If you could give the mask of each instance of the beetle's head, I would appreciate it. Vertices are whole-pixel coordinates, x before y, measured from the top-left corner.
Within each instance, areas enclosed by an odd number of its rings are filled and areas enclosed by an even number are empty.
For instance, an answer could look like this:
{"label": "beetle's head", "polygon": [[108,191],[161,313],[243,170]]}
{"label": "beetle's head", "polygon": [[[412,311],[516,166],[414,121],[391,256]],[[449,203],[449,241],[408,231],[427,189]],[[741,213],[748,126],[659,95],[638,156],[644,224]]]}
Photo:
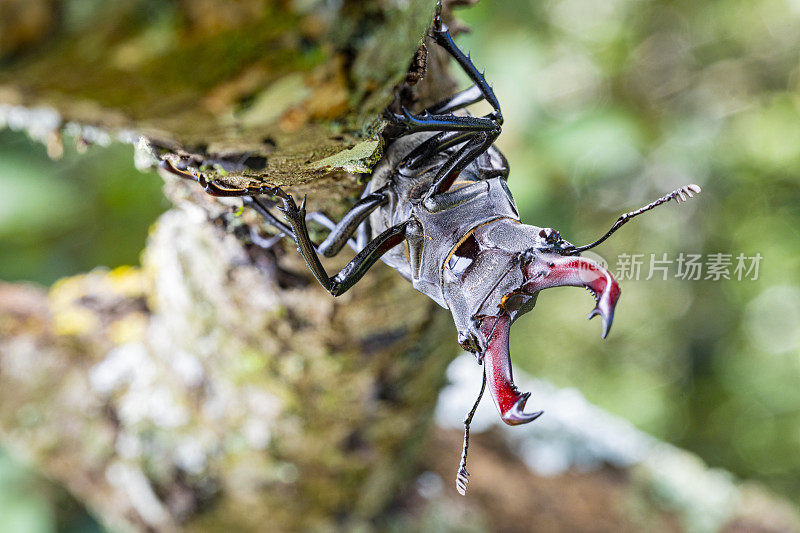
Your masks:
{"label": "beetle's head", "polygon": [[460,243],[449,257],[443,275],[445,294],[462,336],[468,336],[470,328],[477,338],[461,340],[470,351],[481,351],[489,340],[477,335],[478,323],[502,315],[507,315],[512,321],[533,308],[539,292],[544,289],[561,286],[585,287],[594,297],[597,305],[589,317],[600,315],[603,325],[602,336],[606,337],[612,324],[614,309],[620,294],[619,286],[605,267],[595,261],[572,253],[574,246],[561,238],[560,233],[552,229],[526,225],[507,219],[500,219],[479,227]]}
{"label": "beetle's head", "polygon": [[449,256],[443,270],[443,290],[459,332],[459,341],[464,348],[477,353],[485,365],[485,375],[496,404],[504,421],[512,425],[530,422],[542,413],[525,413],[523,409],[530,393],[520,394],[513,382],[509,349],[510,325],[522,314],[532,309],[540,290],[561,286],[577,286],[589,289],[597,304],[588,317],[600,316],[602,321],[602,337],[606,337],[612,324],[615,306],[620,295],[620,288],[608,270],[597,262],[579,256],[580,252],[590,249],[600,244],[631,219],[673,200],[681,202],[701,192],[700,186],[688,184],[636,210],[623,214],[601,238],[589,244],[577,247],[566,241],[553,229],[524,225],[508,219],[498,219],[478,227],[462,240]]}
{"label": "beetle's head", "polygon": [[459,340],[464,348],[477,353],[484,363],[492,394],[504,421],[512,425],[530,422],[541,413],[525,414],[524,406],[528,396],[517,391],[511,376],[509,341],[510,326],[520,316],[534,307],[539,292],[548,288],[563,286],[585,287],[594,297],[597,303],[588,318],[599,315],[603,323],[602,336],[606,337],[612,324],[615,306],[620,295],[620,288],[608,270],[595,261],[568,253],[575,248],[552,229],[526,225],[507,219],[500,219],[476,228],[452,253],[444,269],[445,295],[459,331]]}

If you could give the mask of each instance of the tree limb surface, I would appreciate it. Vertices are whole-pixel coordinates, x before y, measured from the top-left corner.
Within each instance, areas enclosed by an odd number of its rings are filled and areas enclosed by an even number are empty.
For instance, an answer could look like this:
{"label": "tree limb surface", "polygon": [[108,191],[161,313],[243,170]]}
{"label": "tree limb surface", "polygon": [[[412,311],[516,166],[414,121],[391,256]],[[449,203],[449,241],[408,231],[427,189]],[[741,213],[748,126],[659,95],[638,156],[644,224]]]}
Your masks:
{"label": "tree limb surface", "polygon": [[376,516],[412,475],[453,348],[449,316],[434,311],[422,295],[412,295],[388,268],[377,272],[337,301],[293,272],[303,268],[292,254],[278,261],[251,257],[232,235],[222,237],[199,208],[194,213],[176,209],[164,215],[151,236],[142,269],[100,270],[57,282],[46,297],[34,288],[4,285],[0,294],[0,428],[3,438],[51,476],[64,483],[110,525],[169,531],[180,526],[204,531],[224,527],[255,531],[267,523],[277,531],[329,525],[338,517],[363,518]]}
{"label": "tree limb surface", "polygon": [[434,0],[336,2],[275,0],[149,2],[145,0],[99,3],[76,0],[3,0],[0,8],[0,120],[46,142],[54,155],[59,155],[62,132],[84,143],[104,143],[114,140],[137,142],[153,157],[182,163],[192,170],[234,186],[265,184],[288,186],[311,182],[345,172],[368,172],[381,155],[380,132],[384,124],[378,116],[393,99],[393,88],[402,81],[433,15]]}
{"label": "tree limb surface", "polygon": [[[451,402],[464,403],[476,383],[455,383],[438,402],[442,426],[426,436],[446,353],[431,351],[425,337],[447,329],[442,313],[407,316],[406,328],[419,330],[423,321],[437,322],[426,334],[385,333],[383,338],[344,339],[340,332],[364,321],[363,312],[389,314],[402,294],[393,293],[361,310],[326,304],[299,288],[273,290],[245,265],[231,270],[227,262],[193,263],[193,242],[177,252],[159,248],[171,242],[186,224],[167,216],[156,230],[143,269],[101,270],[59,282],[48,293],[30,286],[0,285],[0,425],[4,441],[73,492],[112,528],[121,530],[278,531],[303,529],[425,531],[659,531],[800,532],[796,508],[753,483],[738,484],[724,471],[707,469],[698,458],[641,434],[627,424],[575,398],[575,393],[519,378],[549,412],[538,428],[498,428],[499,423],[476,420],[469,468],[473,479],[466,499],[456,493],[453,482],[462,436]],[[195,236],[214,253],[240,253],[233,238],[221,246],[200,229]],[[280,316],[316,310],[293,330]],[[568,458],[554,458],[560,468],[543,468],[554,444]],[[242,287],[259,289],[257,298],[241,302]],[[385,278],[364,290],[386,289]]]}

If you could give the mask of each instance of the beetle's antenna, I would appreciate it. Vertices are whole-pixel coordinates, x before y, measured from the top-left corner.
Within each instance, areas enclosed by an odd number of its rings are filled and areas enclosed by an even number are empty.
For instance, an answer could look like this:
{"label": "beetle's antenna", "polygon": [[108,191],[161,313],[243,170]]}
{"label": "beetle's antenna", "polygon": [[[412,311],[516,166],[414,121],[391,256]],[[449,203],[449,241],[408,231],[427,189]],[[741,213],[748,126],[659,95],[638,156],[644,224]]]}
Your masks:
{"label": "beetle's antenna", "polygon": [[486,374],[484,366],[482,385],[477,398],[472,408],[465,418],[464,423],[465,429],[464,438],[461,461],[456,480],[456,487],[458,492],[465,497],[468,481],[468,476],[470,475],[466,469],[469,440],[469,430],[472,419],[482,398],[486,384]]}
{"label": "beetle's antenna", "polygon": [[599,239],[590,244],[578,247],[568,247],[563,251],[564,255],[574,255],[597,246],[602,243],[621,227],[633,218],[667,202],[674,199],[678,202],[685,201],[702,191],[698,185],[690,184],[679,188],[647,205],[644,206],[637,210],[626,213],[620,216],[608,232]]}

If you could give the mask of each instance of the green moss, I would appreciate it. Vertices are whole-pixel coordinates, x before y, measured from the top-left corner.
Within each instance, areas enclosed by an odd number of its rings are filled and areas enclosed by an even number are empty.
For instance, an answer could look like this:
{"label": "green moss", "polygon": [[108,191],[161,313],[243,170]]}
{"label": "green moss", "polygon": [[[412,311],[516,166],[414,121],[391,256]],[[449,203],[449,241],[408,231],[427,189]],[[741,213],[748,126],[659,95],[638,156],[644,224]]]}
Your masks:
{"label": "green moss", "polygon": [[380,140],[376,139],[371,139],[360,142],[351,148],[342,151],[309,165],[313,169],[342,170],[351,173],[369,173],[373,167],[382,156],[382,144]]}

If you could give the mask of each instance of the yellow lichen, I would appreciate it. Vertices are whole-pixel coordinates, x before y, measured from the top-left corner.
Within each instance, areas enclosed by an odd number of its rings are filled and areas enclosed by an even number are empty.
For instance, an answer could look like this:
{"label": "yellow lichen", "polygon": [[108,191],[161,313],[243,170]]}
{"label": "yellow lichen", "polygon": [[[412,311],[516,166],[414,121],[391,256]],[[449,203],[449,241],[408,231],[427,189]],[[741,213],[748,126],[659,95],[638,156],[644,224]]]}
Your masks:
{"label": "yellow lichen", "polygon": [[108,331],[109,338],[114,344],[119,345],[141,341],[145,334],[148,322],[147,318],[144,314],[136,313],[124,317],[110,324]]}
{"label": "yellow lichen", "polygon": [[85,335],[95,330],[99,325],[99,318],[88,309],[76,306],[71,306],[61,312],[54,314],[53,320],[55,333],[59,335],[74,336]]}
{"label": "yellow lichen", "polygon": [[107,278],[111,285],[112,290],[117,294],[127,297],[133,298],[142,296],[145,289],[145,281],[140,269],[132,266],[118,266],[108,273]]}

